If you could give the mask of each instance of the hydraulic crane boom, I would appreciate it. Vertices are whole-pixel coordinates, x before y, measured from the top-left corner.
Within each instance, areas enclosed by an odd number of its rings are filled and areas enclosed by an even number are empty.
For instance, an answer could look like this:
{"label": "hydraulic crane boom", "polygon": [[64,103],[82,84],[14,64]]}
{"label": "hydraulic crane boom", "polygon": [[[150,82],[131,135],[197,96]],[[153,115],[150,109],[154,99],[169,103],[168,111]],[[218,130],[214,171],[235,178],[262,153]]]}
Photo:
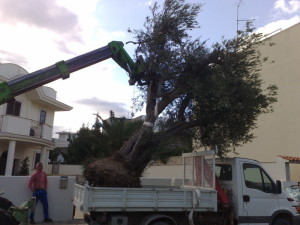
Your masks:
{"label": "hydraulic crane boom", "polygon": [[69,78],[70,73],[74,72],[110,58],[114,59],[122,68],[128,72],[129,76],[129,84],[132,85],[136,82],[140,74],[144,71],[143,62],[141,56],[135,63],[128,54],[123,47],[125,45],[121,42],[113,41],[108,44],[108,45],[84,54],[78,56],[70,59],[66,61],[61,61],[55,64],[50,66],[7,82],[0,83],[0,104],[6,103],[11,100],[16,96],[51,82],[60,78],[64,79]]}

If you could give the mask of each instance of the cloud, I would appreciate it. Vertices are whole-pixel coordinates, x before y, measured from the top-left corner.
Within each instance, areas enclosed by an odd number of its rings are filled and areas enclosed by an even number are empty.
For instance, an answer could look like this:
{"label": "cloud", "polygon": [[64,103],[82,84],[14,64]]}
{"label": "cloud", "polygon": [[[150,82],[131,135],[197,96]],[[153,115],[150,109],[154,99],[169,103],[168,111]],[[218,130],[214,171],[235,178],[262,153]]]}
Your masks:
{"label": "cloud", "polygon": [[[120,26],[109,29],[105,28],[104,23],[110,28],[112,23],[119,25],[120,20],[113,17],[116,13],[114,4],[107,1],[112,10],[105,8],[106,17],[96,11],[97,7],[104,5],[102,0],[90,0],[86,1],[78,0],[54,0],[50,1],[40,0],[0,0],[0,27],[1,33],[0,40],[2,44],[0,50],[0,63],[8,62],[17,64],[23,67],[30,73],[49,66],[58,61],[70,59],[106,45],[112,40],[127,41],[128,37]],[[57,93],[57,100],[72,106],[73,110],[66,112],[55,112],[55,128],[60,130],[75,131],[79,129],[83,123],[92,125],[95,120],[94,113],[98,113],[104,118],[108,118],[110,110],[114,111],[117,117],[125,116],[129,118],[132,92],[133,87],[128,86],[126,72],[117,65],[113,60],[109,59],[71,74],[70,78],[66,80],[57,80],[46,85],[54,88]],[[126,47],[126,51],[134,52],[131,45]],[[126,22],[123,18],[121,26],[125,22],[129,24],[126,16]],[[131,20],[137,22],[136,16]],[[102,15],[102,20],[96,17]],[[124,2],[124,7],[129,4]],[[106,101],[97,98],[98,96]],[[140,4],[139,0],[135,2]]]}
{"label": "cloud", "polygon": [[58,132],[65,131],[70,132],[74,132],[68,129],[64,129],[66,128],[62,126],[53,126],[52,136],[53,138],[57,138],[60,136],[56,133]]}
{"label": "cloud", "polygon": [[278,11],[279,12],[286,14],[292,14],[298,12],[300,8],[300,1],[298,0],[292,0],[288,1],[284,0],[277,0],[274,4],[274,9]]}
{"label": "cloud", "polygon": [[71,50],[70,49],[67,45],[67,43],[61,40],[56,40],[58,41],[54,41],[58,49],[63,52],[70,54],[76,55],[77,54],[73,51]]}
{"label": "cloud", "polygon": [[146,1],[144,4],[148,6],[149,6],[153,5],[153,1],[149,0],[151,1]]}
{"label": "cloud", "polygon": [[45,28],[53,31],[59,33],[64,33],[73,32],[77,28],[78,22],[77,16],[66,8],[56,4],[56,1],[27,0],[26,1],[12,0],[1,0],[0,3],[1,12],[0,13],[0,23],[18,24],[22,23],[27,25],[45,29]]}
{"label": "cloud", "polygon": [[289,19],[284,20],[280,20],[273,22],[270,23],[264,26],[257,29],[258,34],[259,33],[268,34],[273,34],[277,32],[281,31],[290,27],[300,22],[300,16],[295,16]]}
{"label": "cloud", "polygon": [[4,50],[0,50],[0,63],[4,63],[8,62],[18,64],[25,64],[27,63],[27,59],[24,57],[18,54],[12,53]]}
{"label": "cloud", "polygon": [[76,103],[87,106],[93,108],[94,112],[99,114],[101,116],[109,114],[110,111],[113,111],[117,117],[128,116],[126,115],[130,113],[126,107],[127,106],[125,103],[119,102],[113,102],[107,101],[94,97],[91,98],[78,100],[77,99]]}

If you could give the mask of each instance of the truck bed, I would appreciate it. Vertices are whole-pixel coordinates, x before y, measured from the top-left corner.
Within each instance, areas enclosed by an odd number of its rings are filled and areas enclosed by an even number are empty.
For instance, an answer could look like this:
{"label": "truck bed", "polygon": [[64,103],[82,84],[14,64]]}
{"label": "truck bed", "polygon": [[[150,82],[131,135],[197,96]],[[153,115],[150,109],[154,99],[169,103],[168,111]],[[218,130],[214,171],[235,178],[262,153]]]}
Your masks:
{"label": "truck bed", "polygon": [[167,188],[127,188],[105,187],[92,187],[85,185],[75,184],[74,193],[73,204],[83,212],[95,211],[102,212],[113,212],[126,211],[130,212],[155,211],[167,212],[168,211],[190,211],[194,208],[194,211],[217,211],[217,194],[215,190],[211,189],[197,189]]}

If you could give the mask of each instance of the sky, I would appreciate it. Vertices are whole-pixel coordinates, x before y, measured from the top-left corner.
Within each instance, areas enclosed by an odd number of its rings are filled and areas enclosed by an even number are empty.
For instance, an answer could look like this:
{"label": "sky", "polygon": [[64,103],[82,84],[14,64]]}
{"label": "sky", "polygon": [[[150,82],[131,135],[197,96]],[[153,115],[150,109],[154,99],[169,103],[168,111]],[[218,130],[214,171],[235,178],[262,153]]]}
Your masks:
{"label": "sky", "polygon": [[[0,0],[0,63],[14,63],[19,65],[30,73],[51,65],[62,60],[66,60],[107,45],[110,41],[122,41],[129,55],[133,56],[135,46],[131,44],[124,44],[129,41],[134,41],[133,36],[127,32],[128,28],[133,29],[142,29],[146,16],[150,15],[150,7],[154,2],[150,0],[55,0],[48,1],[33,0]],[[77,132],[83,124],[91,127],[95,121],[95,114],[99,114],[104,119],[108,118],[110,110],[114,111],[116,117],[124,117],[131,118],[131,113],[134,109],[132,103],[132,98],[137,95],[137,89],[133,86],[129,86],[127,73],[118,66],[112,59],[109,59],[71,74],[69,79],[55,81],[46,85],[54,89],[57,93],[57,100],[73,107],[72,111],[64,112],[55,112],[53,135],[60,131]],[[200,27],[191,33],[195,37],[199,37],[207,42],[208,47],[213,43],[220,41],[222,37],[231,38],[235,36],[237,29],[242,29],[245,25],[245,21],[252,20],[257,31],[265,34],[278,32],[300,22],[300,0],[205,0],[201,1],[191,0],[185,2],[203,4],[199,15],[197,19]],[[156,1],[161,5],[163,0]]]}

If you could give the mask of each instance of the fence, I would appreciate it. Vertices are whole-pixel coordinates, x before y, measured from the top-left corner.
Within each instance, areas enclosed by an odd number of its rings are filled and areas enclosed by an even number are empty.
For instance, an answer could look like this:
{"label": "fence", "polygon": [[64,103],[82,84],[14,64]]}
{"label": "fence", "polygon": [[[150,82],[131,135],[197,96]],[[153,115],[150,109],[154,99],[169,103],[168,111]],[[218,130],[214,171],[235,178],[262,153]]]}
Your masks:
{"label": "fence", "polygon": [[47,168],[47,172],[48,174],[57,175],[75,176],[81,176],[83,173],[83,169],[82,165],[76,165],[58,164],[48,164]]}

